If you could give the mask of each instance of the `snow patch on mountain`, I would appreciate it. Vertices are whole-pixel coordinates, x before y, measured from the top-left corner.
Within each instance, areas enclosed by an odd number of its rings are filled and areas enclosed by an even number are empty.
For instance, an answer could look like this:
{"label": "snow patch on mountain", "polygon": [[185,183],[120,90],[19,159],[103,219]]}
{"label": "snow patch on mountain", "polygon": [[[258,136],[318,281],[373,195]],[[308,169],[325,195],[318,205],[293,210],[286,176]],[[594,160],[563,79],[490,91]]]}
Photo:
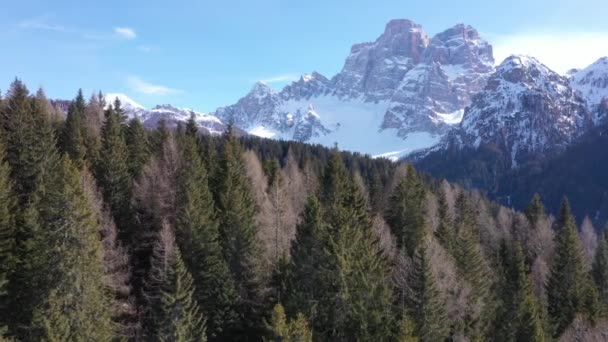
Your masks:
{"label": "snow patch on mountain", "polygon": [[584,69],[573,72],[570,76],[570,84],[576,91],[587,103],[589,110],[596,115],[594,119],[598,125],[602,111],[601,107],[604,101],[608,100],[608,57],[602,57],[595,62]]}
{"label": "snow patch on mountain", "polygon": [[146,108],[141,105],[126,95],[122,93],[109,93],[104,95],[104,99],[106,103],[106,106],[113,105],[117,98],[120,102],[122,107],[126,110],[142,110]]}

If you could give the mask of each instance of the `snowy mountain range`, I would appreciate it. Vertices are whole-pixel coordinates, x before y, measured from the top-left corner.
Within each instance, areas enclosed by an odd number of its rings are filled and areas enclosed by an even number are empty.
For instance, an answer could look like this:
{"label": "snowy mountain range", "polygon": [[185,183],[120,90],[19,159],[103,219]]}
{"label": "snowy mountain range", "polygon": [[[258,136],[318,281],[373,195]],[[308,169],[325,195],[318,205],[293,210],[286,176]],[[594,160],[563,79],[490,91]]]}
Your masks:
{"label": "snowy mountain range", "polygon": [[391,20],[376,41],[353,45],[341,71],[330,79],[316,72],[304,75],[298,80],[278,91],[260,82],[235,104],[219,108],[213,113],[206,114],[165,104],[147,110],[122,94],[107,94],[108,99],[119,97],[128,115],[139,117],[147,127],[154,127],[162,117],[173,125],[187,120],[193,112],[202,128],[213,134],[221,132],[227,122],[234,122],[235,126],[253,135],[269,138],[316,143],[396,159],[415,151],[490,144],[500,145],[511,157],[513,167],[526,155],[561,150],[574,141],[587,130],[602,123],[608,111],[608,58],[604,57],[585,69],[571,71],[568,76],[559,75],[531,56],[511,56],[496,67],[490,44],[481,38],[473,27],[459,24],[429,38],[420,25],[405,19]]}

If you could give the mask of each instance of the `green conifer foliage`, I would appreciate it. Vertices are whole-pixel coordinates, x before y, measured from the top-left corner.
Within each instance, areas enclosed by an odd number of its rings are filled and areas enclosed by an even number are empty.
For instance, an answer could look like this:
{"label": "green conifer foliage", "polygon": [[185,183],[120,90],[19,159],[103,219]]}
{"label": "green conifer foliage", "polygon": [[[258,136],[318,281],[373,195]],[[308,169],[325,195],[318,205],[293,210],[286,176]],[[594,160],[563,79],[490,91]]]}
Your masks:
{"label": "green conifer foliage", "polygon": [[[94,219],[92,210],[83,188],[81,174],[65,156],[58,164],[55,173],[49,178],[44,191],[40,192],[38,205],[39,221],[42,227],[32,239],[32,250],[36,251],[37,257],[32,262],[32,286],[36,286],[37,301],[34,308],[33,325],[30,330],[30,339],[45,339],[49,336],[69,336],[69,340],[84,341],[109,340],[113,333],[111,322],[110,298],[108,298],[103,280],[103,256],[98,223]],[[64,327],[65,331],[48,331],[49,324],[52,329],[56,325]],[[54,320],[64,322],[60,324]]]}
{"label": "green conifer foliage", "polygon": [[20,80],[14,80],[3,106],[0,118],[6,150],[6,157],[11,169],[11,177],[14,183],[15,192],[19,197],[19,204],[22,205],[30,200],[31,194],[37,190],[44,172],[49,172],[49,164],[56,156],[54,134],[48,119],[48,115],[45,111],[46,107],[40,99],[30,98],[28,90]]}
{"label": "green conifer foliage", "polygon": [[386,216],[386,220],[393,233],[396,238],[398,248],[404,248],[408,255],[412,256],[425,234],[425,227],[423,207],[424,202],[425,190],[420,179],[412,166],[408,164],[406,176],[399,183],[391,195]]}
{"label": "green conifer foliage", "polygon": [[252,196],[249,182],[244,170],[241,147],[235,137],[229,132],[224,135],[223,149],[220,159],[219,175],[221,173],[221,181],[218,185],[218,200],[217,204],[221,245],[223,250],[224,257],[227,262],[233,278],[238,295],[237,310],[241,316],[236,326],[242,329],[238,338],[247,340],[258,332],[263,330],[262,311],[263,296],[260,269],[260,262],[261,248],[256,236],[258,228],[255,221],[255,204]]}
{"label": "green conifer foliage", "polygon": [[347,175],[343,164],[338,155],[334,152],[323,176],[324,189],[322,193],[324,212],[328,229],[324,244],[328,254],[320,254],[318,270],[319,274],[318,305],[312,325],[326,339],[341,341],[361,340],[366,341],[390,339],[395,330],[389,308],[393,300],[392,291],[387,282],[390,268],[386,259],[380,252],[378,241],[373,234],[364,198],[355,184]]}
{"label": "green conifer foliage", "polygon": [[112,211],[114,218],[119,229],[119,238],[126,244],[130,244],[133,236],[131,198],[132,180],[128,166],[128,152],[123,132],[120,114],[120,104],[117,100],[118,108],[109,107],[105,113],[105,120],[102,130],[102,144],[101,155],[104,156],[101,160],[97,168],[97,178],[105,200],[109,205]]}
{"label": "green conifer foliage", "polygon": [[525,213],[526,216],[532,225],[535,226],[540,219],[545,217],[545,210],[543,205],[539,194],[535,193],[528,207],[526,208]]}
{"label": "green conifer foliage", "polygon": [[416,326],[416,334],[421,341],[440,341],[445,339],[448,335],[447,322],[447,318],[445,310],[445,305],[437,288],[435,282],[435,278],[431,270],[424,245],[421,245],[414,254],[413,263],[413,268],[409,277],[408,285],[409,289],[408,304],[410,314],[414,321]]}
{"label": "green conifer foliage", "polygon": [[157,313],[160,319],[159,321],[158,340],[165,342],[177,342],[206,341],[205,328],[205,323],[194,296],[195,291],[192,278],[186,268],[182,260],[178,247],[169,256],[166,273],[161,286],[159,312]]}
{"label": "green conifer foliage", "polygon": [[237,295],[234,282],[227,263],[223,258],[219,237],[219,229],[214,208],[214,201],[208,186],[208,179],[205,167],[197,148],[195,137],[185,136],[182,143],[183,153],[183,165],[178,179],[179,187],[177,203],[176,228],[176,238],[178,246],[184,251],[183,258],[194,280],[197,285],[194,296],[207,320],[207,333],[210,340],[221,340],[227,338],[237,319],[238,315],[235,305],[237,300]]}
{"label": "green conifer foliage", "polygon": [[406,315],[400,322],[398,334],[396,340],[398,342],[418,342],[419,340],[415,334],[415,325],[413,321]]}
{"label": "green conifer foliage", "polygon": [[526,269],[525,258],[521,247],[518,242],[513,249],[509,249],[503,241],[501,252],[501,267],[504,273],[500,285],[502,289],[500,295],[502,304],[494,326],[494,340],[499,341],[545,341],[545,335],[541,313],[538,301],[534,296],[530,279]]}
{"label": "green conifer foliage", "polygon": [[81,90],[80,89],[77,95],[70,105],[61,136],[60,143],[62,150],[69,155],[76,167],[81,168],[84,166],[87,153],[86,145],[85,142],[88,138],[85,113],[86,104]]}
{"label": "green conifer foliage", "polygon": [[276,304],[273,309],[270,322],[267,326],[269,331],[269,338],[264,340],[270,342],[312,342],[312,333],[303,314],[298,314],[295,320],[288,321],[283,306],[280,304]]}
{"label": "green conifer foliage", "polygon": [[454,249],[456,243],[455,238],[454,223],[449,211],[446,195],[444,191],[440,191],[438,198],[438,209],[439,223],[436,231],[436,235],[439,241],[444,248],[453,255],[455,252],[455,247]]}
{"label": "green conifer foliage", "polygon": [[547,286],[548,304],[548,313],[554,337],[558,337],[574,319],[576,314],[584,312],[589,280],[585,270],[585,264],[584,253],[577,232],[576,224],[570,210],[569,200],[564,199],[561,206],[559,218],[556,223],[557,227],[555,254]]}
{"label": "green conifer foliage", "polygon": [[130,174],[133,179],[137,179],[143,167],[149,159],[151,153],[147,134],[143,125],[138,118],[134,118],[128,123],[126,140],[128,151],[128,166]]}
{"label": "green conifer foliage", "polygon": [[10,304],[11,298],[9,295],[9,279],[16,270],[17,255],[16,246],[16,237],[17,231],[15,224],[13,213],[15,208],[15,202],[12,190],[12,185],[10,179],[10,170],[8,164],[5,160],[4,147],[0,141],[0,337],[4,334],[10,321]]}
{"label": "green conifer foliage", "polygon": [[608,243],[607,238],[605,235],[600,239],[598,247],[596,251],[592,268],[592,274],[599,293],[599,297],[604,308],[605,314],[608,307]]}

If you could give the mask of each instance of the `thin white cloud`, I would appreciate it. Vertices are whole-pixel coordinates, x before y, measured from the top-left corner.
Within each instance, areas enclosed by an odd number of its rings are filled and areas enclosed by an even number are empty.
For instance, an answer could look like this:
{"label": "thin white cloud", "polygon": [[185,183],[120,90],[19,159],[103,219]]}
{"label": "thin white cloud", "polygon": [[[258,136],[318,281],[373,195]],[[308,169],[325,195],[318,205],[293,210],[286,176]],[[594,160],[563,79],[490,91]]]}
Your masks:
{"label": "thin white cloud", "polygon": [[295,74],[292,73],[288,74],[283,74],[261,79],[259,81],[266,84],[295,81],[300,77]]}
{"label": "thin white cloud", "polygon": [[59,32],[69,33],[73,33],[75,30],[66,27],[62,25],[53,23],[51,22],[54,15],[49,13],[32,18],[23,20],[17,23],[17,27],[22,29],[31,30],[39,30]]}
{"label": "thin white cloud", "polygon": [[135,39],[137,36],[136,32],[131,28],[127,27],[115,27],[114,30],[115,34],[116,34],[122,38],[130,40]]}
{"label": "thin white cloud", "polygon": [[118,39],[129,40],[135,39],[137,36],[136,32],[131,28],[127,27],[116,27],[111,31],[104,31],[106,32],[87,30],[82,28],[66,26],[61,24],[56,23],[55,16],[52,14],[48,13],[33,18],[27,19],[17,22],[16,27],[23,30],[33,30],[54,32],[79,36],[85,40],[100,41],[110,41]]}
{"label": "thin white cloud", "polygon": [[506,35],[487,35],[486,38],[491,42],[494,47],[494,54],[497,64],[501,63],[505,58],[513,54],[520,54],[533,56],[553,70],[562,74],[573,68],[583,68],[594,62],[599,58],[604,56],[608,56],[608,32],[552,32],[550,33],[518,33]]}
{"label": "thin white cloud", "polygon": [[139,51],[146,52],[146,53],[155,52],[159,51],[161,49],[157,46],[151,45],[140,45],[137,47]]}
{"label": "thin white cloud", "polygon": [[128,86],[134,91],[142,94],[151,95],[163,96],[177,93],[181,92],[180,90],[161,85],[154,84],[147,82],[136,76],[129,76],[126,81]]}

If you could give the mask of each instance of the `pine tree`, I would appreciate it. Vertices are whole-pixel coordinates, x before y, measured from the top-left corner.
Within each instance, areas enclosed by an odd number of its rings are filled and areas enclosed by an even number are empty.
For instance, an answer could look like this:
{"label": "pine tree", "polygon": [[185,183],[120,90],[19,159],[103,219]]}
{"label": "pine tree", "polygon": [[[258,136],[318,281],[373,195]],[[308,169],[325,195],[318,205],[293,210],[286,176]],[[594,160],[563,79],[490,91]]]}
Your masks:
{"label": "pine tree", "polygon": [[409,277],[408,286],[409,286],[408,305],[411,316],[415,322],[417,335],[421,341],[440,341],[445,339],[448,335],[448,330],[446,325],[447,319],[445,308],[445,304],[441,301],[441,296],[435,284],[435,280],[427,257],[424,245],[421,245],[414,254],[413,263],[413,268]]}
{"label": "pine tree", "polygon": [[128,164],[128,152],[124,136],[120,115],[120,103],[117,98],[116,104],[118,108],[109,107],[105,113],[105,120],[102,130],[102,146],[101,155],[103,156],[97,168],[97,178],[106,202],[110,205],[116,223],[119,229],[119,237],[124,244],[130,244],[133,237],[131,198],[132,179],[129,173]]}
{"label": "pine tree", "polygon": [[184,164],[180,170],[176,220],[176,237],[178,246],[184,251],[183,258],[197,286],[194,296],[207,320],[207,333],[210,340],[224,340],[228,335],[238,317],[235,307],[237,296],[233,279],[227,264],[223,258],[219,237],[219,232],[212,195],[208,186],[208,179],[204,165],[197,148],[195,137],[185,136],[182,143]]}
{"label": "pine tree", "polygon": [[[40,222],[43,227],[32,239],[33,249],[38,254],[32,263],[32,286],[36,287],[37,301],[33,313],[33,323],[29,333],[31,339],[47,339],[49,335],[56,336],[57,331],[48,331],[49,319],[59,318],[66,329],[60,335],[76,341],[107,340],[111,338],[113,331],[111,323],[110,300],[107,295],[103,278],[102,250],[98,224],[94,219],[90,203],[85,195],[80,173],[65,156],[58,164],[55,172],[47,181],[45,190],[39,193],[38,209]],[[52,328],[59,323],[51,322]]]}
{"label": "pine tree", "polygon": [[406,175],[399,183],[391,195],[389,200],[388,209],[385,217],[388,224],[396,239],[398,248],[405,248],[407,255],[412,256],[420,243],[425,233],[424,213],[422,209],[424,201],[425,190],[414,168],[408,164]]}
{"label": "pine tree", "polygon": [[77,95],[70,105],[61,135],[60,143],[62,151],[68,154],[76,167],[81,168],[84,166],[87,151],[85,143],[88,137],[86,131],[87,133],[85,112],[86,104],[81,90],[80,89]]}
{"label": "pine tree", "polygon": [[595,256],[592,268],[592,274],[599,293],[599,297],[601,302],[604,307],[604,311],[608,310],[608,242],[605,234],[600,240]]}
{"label": "pine tree", "polygon": [[236,326],[241,329],[237,338],[248,340],[259,334],[263,328],[262,317],[263,292],[259,260],[261,249],[256,237],[257,229],[255,221],[255,206],[248,180],[245,174],[241,148],[236,138],[229,131],[225,134],[220,164],[221,181],[218,185],[218,216],[220,228],[220,240],[222,245],[224,257],[227,262],[232,275],[239,298],[237,305],[238,311],[241,316]]}
{"label": "pine tree", "polygon": [[576,314],[584,312],[589,280],[585,270],[585,256],[577,232],[576,224],[570,210],[569,200],[564,199],[561,206],[559,218],[556,223],[557,227],[555,254],[547,286],[548,304],[548,312],[554,337],[558,337],[573,321]]}
{"label": "pine tree", "polygon": [[128,151],[128,166],[131,177],[134,179],[138,178],[143,167],[150,158],[150,150],[148,140],[147,133],[141,121],[137,118],[133,118],[128,124],[126,140]]}

